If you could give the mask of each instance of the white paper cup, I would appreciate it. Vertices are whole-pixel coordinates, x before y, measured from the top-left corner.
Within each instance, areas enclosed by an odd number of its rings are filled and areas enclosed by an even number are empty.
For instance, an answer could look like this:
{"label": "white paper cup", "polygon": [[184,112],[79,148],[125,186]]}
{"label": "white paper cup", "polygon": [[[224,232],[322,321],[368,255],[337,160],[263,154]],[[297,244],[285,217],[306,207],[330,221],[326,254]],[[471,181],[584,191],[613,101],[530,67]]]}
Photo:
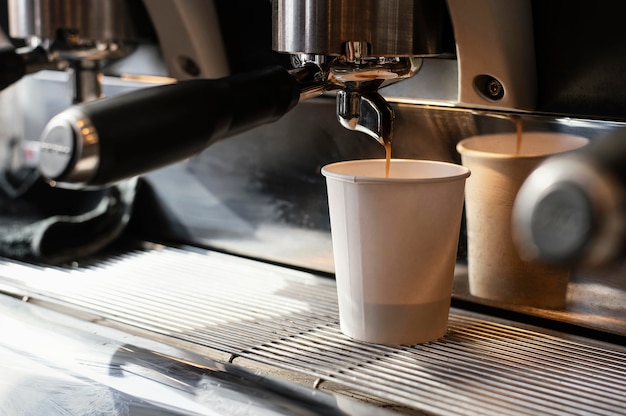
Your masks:
{"label": "white paper cup", "polygon": [[462,212],[465,179],[469,176],[469,170],[462,166],[444,162],[392,159],[389,178],[385,178],[385,159],[340,162],[325,166],[321,171],[327,180],[329,206],[339,306],[341,330],[348,336],[361,341],[388,344],[411,344],[427,342],[441,337],[446,333]]}
{"label": "white paper cup", "polygon": [[519,188],[532,171],[549,156],[584,146],[589,141],[581,137],[555,133],[532,132],[523,134],[520,148],[518,153],[516,133],[476,136],[458,142],[457,149],[462,157],[462,164],[472,170],[472,177],[467,181],[465,203],[468,240],[468,277],[470,294],[482,298],[508,304],[548,308],[562,308],[565,304],[570,271],[566,268],[526,262],[521,259],[513,242],[511,220],[512,207]]}

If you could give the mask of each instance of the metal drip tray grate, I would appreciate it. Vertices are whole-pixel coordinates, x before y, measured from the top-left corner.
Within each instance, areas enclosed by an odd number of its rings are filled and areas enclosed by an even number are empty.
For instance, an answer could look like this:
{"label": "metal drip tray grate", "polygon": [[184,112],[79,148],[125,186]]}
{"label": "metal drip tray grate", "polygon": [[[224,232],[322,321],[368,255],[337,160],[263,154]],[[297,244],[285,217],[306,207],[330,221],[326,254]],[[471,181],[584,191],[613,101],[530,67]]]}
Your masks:
{"label": "metal drip tray grate", "polygon": [[44,268],[7,261],[0,262],[0,287],[78,311],[158,337],[161,341],[193,343],[199,347],[224,352],[235,358],[240,357],[334,383],[386,403],[436,414],[489,415],[538,414],[545,415],[598,414],[626,414],[626,350],[622,347],[541,332],[537,329],[522,327],[452,309],[447,336],[438,341],[418,346],[383,346],[352,341],[339,331],[334,281],[311,274],[213,252],[197,252],[168,248],[156,248],[121,255],[75,269]]}

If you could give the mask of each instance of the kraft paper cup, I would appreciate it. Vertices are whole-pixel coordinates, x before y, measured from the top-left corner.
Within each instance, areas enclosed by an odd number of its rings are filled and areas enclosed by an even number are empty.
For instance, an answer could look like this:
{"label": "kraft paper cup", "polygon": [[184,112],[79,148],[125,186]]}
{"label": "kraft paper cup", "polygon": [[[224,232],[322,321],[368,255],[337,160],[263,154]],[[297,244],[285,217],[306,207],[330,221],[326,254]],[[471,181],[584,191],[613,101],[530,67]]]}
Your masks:
{"label": "kraft paper cup", "polygon": [[392,159],[389,178],[385,178],[385,159],[340,162],[328,165],[322,169],[322,174],[326,177],[335,265],[341,329],[347,336],[362,341],[387,344],[411,344],[427,342],[441,337],[446,333],[462,212],[465,179],[469,176],[469,170],[462,166],[444,162]]}
{"label": "kraft paper cup", "polygon": [[580,137],[556,133],[531,132],[523,134],[520,148],[518,153],[516,133],[475,136],[458,142],[457,149],[462,158],[462,164],[472,170],[472,177],[467,181],[465,203],[468,245],[468,277],[470,295],[507,304],[531,306],[542,308],[562,308],[566,302],[567,287],[570,277],[570,269],[526,262],[521,259],[513,242],[511,220],[512,207],[519,188],[532,171],[550,155],[572,150],[584,146],[589,140]]}

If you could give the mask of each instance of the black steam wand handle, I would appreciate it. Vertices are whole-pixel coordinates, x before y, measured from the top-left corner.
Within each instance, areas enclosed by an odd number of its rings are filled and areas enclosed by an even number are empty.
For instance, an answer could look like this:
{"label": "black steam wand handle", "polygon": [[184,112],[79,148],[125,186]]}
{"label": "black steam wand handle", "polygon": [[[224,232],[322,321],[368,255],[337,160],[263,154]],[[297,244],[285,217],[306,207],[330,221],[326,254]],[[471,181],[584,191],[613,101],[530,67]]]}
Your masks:
{"label": "black steam wand handle", "polygon": [[192,80],[153,87],[72,107],[51,120],[42,134],[40,157],[40,171],[52,182],[60,186],[80,188],[104,185],[140,174],[192,156],[218,140],[252,128],[279,119],[297,104],[301,92],[300,85],[288,71],[280,66],[213,80]]}

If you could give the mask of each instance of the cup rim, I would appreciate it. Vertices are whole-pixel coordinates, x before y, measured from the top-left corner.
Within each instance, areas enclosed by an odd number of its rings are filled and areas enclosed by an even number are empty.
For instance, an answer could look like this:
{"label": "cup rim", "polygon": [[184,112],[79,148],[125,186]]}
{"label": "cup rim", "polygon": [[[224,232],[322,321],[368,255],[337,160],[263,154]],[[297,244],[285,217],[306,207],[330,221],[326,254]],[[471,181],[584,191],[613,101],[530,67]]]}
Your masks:
{"label": "cup rim", "polygon": [[570,151],[583,147],[589,143],[589,139],[581,136],[555,132],[536,132],[531,132],[523,133],[523,138],[528,138],[536,139],[540,137],[555,137],[572,139],[572,146],[561,150],[522,154],[508,153],[501,153],[489,151],[473,149],[468,145],[498,137],[505,137],[509,138],[517,136],[517,133],[498,133],[472,136],[459,141],[456,146],[457,152],[464,156],[470,156],[495,159],[521,159],[542,158],[547,156]]}
{"label": "cup rim", "polygon": [[323,166],[321,170],[322,175],[328,178],[354,183],[426,183],[447,182],[466,178],[470,176],[470,169],[457,163],[431,160],[415,159],[397,159],[391,158],[391,164],[406,163],[425,165],[433,165],[444,166],[454,170],[452,174],[429,177],[397,178],[392,177],[390,178],[377,176],[359,175],[340,173],[332,170],[338,167],[354,164],[373,163],[384,164],[387,159],[363,159],[334,162]]}

